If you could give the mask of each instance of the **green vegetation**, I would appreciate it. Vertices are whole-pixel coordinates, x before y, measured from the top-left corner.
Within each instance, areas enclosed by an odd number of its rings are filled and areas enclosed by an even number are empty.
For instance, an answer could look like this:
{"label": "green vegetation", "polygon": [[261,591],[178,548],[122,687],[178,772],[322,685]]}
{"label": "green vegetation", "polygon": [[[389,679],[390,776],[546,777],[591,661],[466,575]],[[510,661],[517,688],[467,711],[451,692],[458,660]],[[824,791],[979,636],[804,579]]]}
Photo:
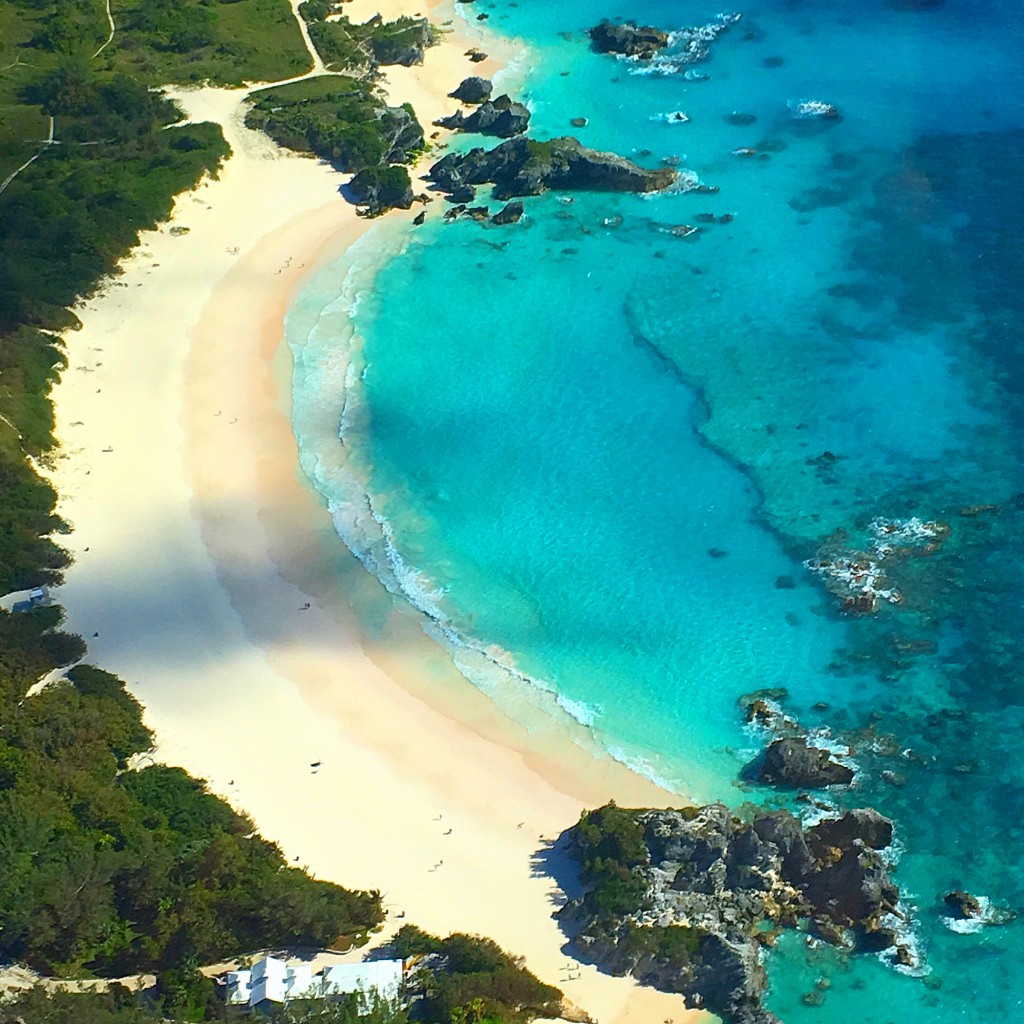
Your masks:
{"label": "green vegetation", "polygon": [[423,962],[413,984],[416,993],[422,997],[417,1012],[424,1020],[438,1024],[477,1024],[485,1021],[500,1024],[516,1024],[536,1018],[561,1016],[562,992],[541,982],[523,966],[521,959],[509,955],[490,939],[458,933],[440,939],[408,924],[398,932],[392,943],[393,952],[404,959],[422,958]]}
{"label": "green vegetation", "polygon": [[300,152],[310,151],[333,163],[341,170],[355,172],[367,167],[395,163],[409,163],[424,147],[423,131],[410,106],[389,107],[371,80],[342,76],[324,76],[254,93],[254,104],[246,118],[249,127],[263,130],[279,144]]}
{"label": "green vegetation", "polygon": [[[0,1006],[0,1024],[164,1024],[168,1021],[205,1020],[243,1020],[247,1018],[228,1009],[216,997],[197,1008],[188,1002],[199,990],[213,992],[213,983],[205,979],[206,986],[183,992],[161,984],[155,993],[135,993],[120,985],[114,985],[106,993],[47,993],[41,988],[31,989],[11,1002]],[[366,1006],[353,996],[327,1003],[294,1003],[279,1009],[262,1019],[272,1024],[408,1024],[408,1015],[399,1004],[377,999]]]}
{"label": "green vegetation", "polygon": [[[42,674],[83,652],[82,642],[57,632],[60,610],[53,608],[20,615],[0,614],[0,959],[23,961],[45,972],[119,974],[146,969],[176,969],[271,945],[331,946],[343,941],[360,941],[384,919],[378,893],[351,892],[288,867],[279,849],[255,834],[254,825],[178,768],[156,765],[133,770],[130,759],[153,744],[138,705],[114,676],[84,665],[71,670],[68,682],[54,684],[26,700],[25,693]],[[167,986],[180,991],[181,977]]]}
{"label": "green vegetation", "polygon": [[28,79],[17,95],[24,106],[54,117],[60,144],[50,145],[0,193],[0,416],[0,488],[5,497],[0,510],[0,592],[57,580],[67,558],[51,538],[65,528],[53,513],[56,497],[49,484],[39,478],[25,456],[40,459],[52,445],[52,415],[47,393],[64,361],[59,342],[52,333],[77,324],[67,308],[113,270],[143,230],[169,215],[174,194],[193,186],[204,173],[213,172],[229,151],[218,128],[210,123],[166,128],[180,118],[174,106],[128,75],[102,73],[79,58],[62,58]]}
{"label": "green vegetation", "polygon": [[648,882],[641,868],[649,863],[649,859],[642,828],[636,817],[637,812],[620,808],[612,802],[596,810],[583,812],[575,830],[582,880],[593,888],[586,898],[589,906],[602,917],[631,913],[645,907]]}
{"label": "green vegetation", "polygon": [[101,73],[128,73],[150,85],[208,82],[238,86],[246,81],[273,81],[301,74],[310,69],[310,59],[288,0],[114,0],[111,7],[115,25],[114,38],[106,45],[110,29],[102,0],[10,0],[0,15],[0,69],[0,96],[9,103],[34,70],[49,70],[58,60],[73,57],[94,62]]}
{"label": "green vegetation", "polygon": [[[82,977],[155,971],[157,987],[141,996],[115,984],[107,993],[27,993],[0,1007],[0,1024],[147,1024],[158,1021],[235,1019],[198,965],[269,946],[328,946],[361,941],[384,920],[378,892],[351,892],[288,867],[278,847],[256,834],[253,824],[180,769],[138,761],[153,743],[140,707],[118,678],[80,663],[61,680],[26,696],[43,676],[86,656],[84,641],[61,631],[62,611],[54,606],[20,614],[0,613],[0,961],[16,960],[49,974]],[[32,157],[0,194],[0,543],[0,592],[59,580],[67,556],[54,540],[66,527],[54,513],[55,493],[35,472],[53,447],[50,387],[66,363],[58,333],[78,326],[69,307],[98,286],[146,229],[168,217],[174,197],[216,170],[229,151],[215,124],[181,124],[175,106],[150,88],[169,82],[239,82],[287,77],[307,70],[308,59],[287,0],[115,0],[112,41],[102,0],[14,0],[0,7],[0,183]],[[331,26],[320,34],[338,48],[346,37],[359,53],[352,78],[322,78],[259,93],[249,119],[284,145],[316,153],[357,172],[381,192],[411,192],[406,163],[425,143],[411,108],[387,108],[373,81],[378,64],[410,61],[435,38],[424,20],[407,18],[389,25],[376,19],[347,33]],[[433,941],[422,1001],[431,1021],[471,1024],[482,1020],[518,1022],[557,1011],[561,997],[488,940],[458,935],[442,940]],[[355,998],[324,1005],[293,1005],[271,1016],[279,1024],[406,1024],[405,1010],[382,1001],[360,1017]]]}
{"label": "green vegetation", "polygon": [[372,73],[378,66],[399,64],[408,66],[422,62],[424,50],[438,42],[439,31],[424,18],[402,17],[387,23],[378,15],[361,24],[352,23],[341,12],[341,5],[327,0],[307,0],[299,8],[300,14],[307,23],[310,37],[321,58],[329,69],[342,71],[360,69]]}

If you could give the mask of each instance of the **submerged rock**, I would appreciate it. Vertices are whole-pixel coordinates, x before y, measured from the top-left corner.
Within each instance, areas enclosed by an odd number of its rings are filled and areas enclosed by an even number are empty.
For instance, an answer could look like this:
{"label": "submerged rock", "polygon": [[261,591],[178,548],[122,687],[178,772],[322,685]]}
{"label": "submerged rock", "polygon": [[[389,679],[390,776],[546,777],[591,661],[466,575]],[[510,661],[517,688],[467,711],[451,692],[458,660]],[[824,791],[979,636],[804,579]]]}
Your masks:
{"label": "submerged rock", "polygon": [[548,188],[647,193],[667,188],[676,181],[676,170],[665,167],[647,170],[618,155],[590,150],[570,136],[544,142],[521,138],[512,139],[490,150],[475,148],[466,153],[450,153],[429,168],[428,177],[441,191],[448,193],[466,184],[478,185],[489,182],[495,184],[494,197],[501,200],[539,194]]}
{"label": "submerged rock", "polygon": [[669,33],[651,26],[638,26],[634,21],[618,24],[605,20],[588,31],[595,51],[603,53],[615,53],[648,59],[667,46],[669,41]]}
{"label": "submerged rock", "polygon": [[774,741],[768,746],[757,774],[759,782],[796,788],[814,788],[833,785],[848,785],[853,781],[854,773],[852,769],[834,759],[828,751],[812,745],[802,737],[786,737]]}

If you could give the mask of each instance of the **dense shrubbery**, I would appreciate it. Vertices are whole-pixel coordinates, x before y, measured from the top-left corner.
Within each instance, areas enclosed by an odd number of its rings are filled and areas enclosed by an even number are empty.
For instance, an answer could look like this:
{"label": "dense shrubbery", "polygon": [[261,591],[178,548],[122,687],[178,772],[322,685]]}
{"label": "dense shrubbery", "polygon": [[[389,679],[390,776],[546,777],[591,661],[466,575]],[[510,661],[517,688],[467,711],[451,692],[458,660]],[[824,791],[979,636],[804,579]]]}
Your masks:
{"label": "dense shrubbery", "polygon": [[642,828],[633,812],[610,803],[598,809],[584,812],[575,830],[579,861],[583,880],[593,887],[587,898],[588,904],[604,915],[615,915],[633,912],[642,907],[648,884],[642,873],[633,870],[649,862]]}
{"label": "dense shrubbery", "polygon": [[521,960],[506,953],[490,939],[458,933],[441,940],[411,925],[402,927],[391,944],[395,954],[404,958],[425,957],[415,986],[422,998],[422,1015],[425,1020],[439,1024],[470,1024],[483,1021],[514,1022],[531,1020],[536,1017],[556,1017],[560,1015],[563,994],[557,989],[541,982],[524,967]]}
{"label": "dense shrubbery", "polygon": [[[438,30],[424,18],[403,16],[392,22],[386,22],[378,15],[361,24],[353,23],[340,13],[340,5],[324,0],[307,0],[300,7],[300,14],[307,23],[311,40],[325,64],[335,70],[362,70],[370,74],[379,65],[410,64],[421,63],[424,49],[438,42]],[[329,21],[325,20],[330,14],[338,14]]]}
{"label": "dense shrubbery", "polygon": [[16,959],[46,971],[90,970],[114,974],[208,962],[229,954],[279,944],[329,945],[343,938],[357,938],[383,920],[378,894],[350,892],[287,866],[278,848],[254,834],[254,826],[180,769],[159,765],[129,771],[130,758],[152,745],[139,706],[113,675],[81,665],[70,672],[70,682],[54,684],[27,700],[23,694],[45,672],[83,653],[81,641],[58,633],[59,609],[52,608],[19,615],[0,614],[0,960]]}
{"label": "dense shrubbery", "polygon": [[[210,995],[214,986],[207,978],[169,973],[161,978],[155,993],[138,994],[116,984],[106,993],[47,993],[38,988],[26,992],[13,1001],[0,1006],[0,1024],[164,1024],[168,1021],[203,1020],[241,1020],[246,1019]],[[265,1018],[271,1024],[407,1024],[408,1016],[401,1006],[385,1000],[374,1001],[367,1009],[355,996],[335,1002],[310,1004],[295,1003],[275,1011]]]}
{"label": "dense shrubbery", "polygon": [[62,144],[50,146],[0,194],[0,412],[7,422],[0,423],[0,587],[3,591],[55,580],[66,558],[49,536],[64,527],[53,515],[55,495],[24,457],[38,457],[51,446],[52,416],[46,393],[63,358],[58,342],[49,332],[75,325],[67,307],[113,269],[143,229],[168,216],[174,194],[192,186],[204,172],[214,170],[228,150],[217,126],[201,124],[163,130],[179,118],[174,106],[126,75],[101,75],[79,59],[69,58],[38,75],[20,91],[23,100],[56,117]]}
{"label": "dense shrubbery", "polygon": [[331,76],[311,79],[290,85],[264,90],[254,95],[254,104],[246,118],[246,125],[265,131],[279,144],[298,151],[312,151],[344,171],[355,172],[367,167],[408,161],[423,145],[423,133],[410,107],[389,108],[375,86],[367,80]]}

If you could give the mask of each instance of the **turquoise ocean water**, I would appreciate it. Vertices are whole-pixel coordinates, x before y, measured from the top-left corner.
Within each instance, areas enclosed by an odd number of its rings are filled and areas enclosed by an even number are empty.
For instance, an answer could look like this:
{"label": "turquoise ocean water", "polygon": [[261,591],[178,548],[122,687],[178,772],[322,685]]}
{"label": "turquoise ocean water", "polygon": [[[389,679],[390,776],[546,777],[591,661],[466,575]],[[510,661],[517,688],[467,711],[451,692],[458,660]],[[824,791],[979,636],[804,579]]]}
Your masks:
{"label": "turquoise ocean water", "polygon": [[[306,470],[329,501],[340,535],[399,601],[413,605],[465,674],[514,715],[533,701],[584,723],[609,753],[701,799],[774,801],[778,795],[740,787],[738,773],[763,742],[745,731],[737,698],[760,688],[784,688],[786,711],[850,747],[862,772],[840,805],[872,803],[898,822],[900,880],[922,968],[901,974],[871,956],[851,960],[793,935],[770,954],[771,1006],[785,1021],[927,1022],[1024,1020],[1024,920],[959,935],[941,917],[941,895],[958,886],[1024,911],[1024,578],[1024,468],[1022,464],[1024,316],[1024,9],[1019,2],[761,2],[714,42],[697,79],[667,65],[659,75],[590,51],[584,29],[604,17],[627,17],[673,30],[713,22],[720,8],[660,0],[548,0],[547,4],[478,3],[467,9],[528,48],[513,83],[532,108],[535,138],[569,134],[654,167],[668,157],[716,191],[650,197],[547,194],[527,201],[527,219],[510,229],[432,219],[415,232],[390,224],[367,237],[351,259],[312,278],[288,317],[295,362],[295,423]],[[949,535],[931,555],[919,543],[884,564],[903,601],[862,617],[847,616],[805,560],[842,549],[869,551],[875,519],[945,523]],[[835,103],[843,118],[828,123],[793,116],[798,100]],[[823,976],[831,983],[819,1008],[800,1001]],[[670,229],[686,223],[703,229],[684,239]],[[685,124],[660,116],[685,110]]]}

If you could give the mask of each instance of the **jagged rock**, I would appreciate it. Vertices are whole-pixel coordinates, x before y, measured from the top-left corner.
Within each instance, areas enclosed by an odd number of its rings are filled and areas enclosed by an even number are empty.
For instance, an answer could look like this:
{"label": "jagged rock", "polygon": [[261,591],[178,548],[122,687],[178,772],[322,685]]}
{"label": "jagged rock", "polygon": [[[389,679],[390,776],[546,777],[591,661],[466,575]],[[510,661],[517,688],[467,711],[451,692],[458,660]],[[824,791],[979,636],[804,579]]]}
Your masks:
{"label": "jagged rock", "polygon": [[854,776],[853,770],[837,761],[825,750],[812,746],[804,739],[795,737],[774,740],[767,749],[758,773],[759,780],[766,783],[797,788],[814,788],[833,785],[850,785]]}
{"label": "jagged rock", "polygon": [[962,890],[956,890],[945,895],[944,904],[950,916],[955,918],[964,919],[974,918],[981,914],[982,908],[978,898]]}
{"label": "jagged rock", "polygon": [[413,113],[405,107],[385,107],[379,119],[382,126],[382,137],[388,148],[385,162],[391,164],[409,164],[415,152],[424,148],[425,144],[424,131]]}
{"label": "jagged rock", "polygon": [[505,138],[510,138],[526,131],[529,125],[530,113],[526,106],[513,100],[507,95],[503,95],[492,101],[483,102],[467,117],[461,110],[448,117],[434,121],[435,125],[452,130],[458,130]]}
{"label": "jagged rock", "polygon": [[617,974],[630,974],[645,984],[683,995],[688,1006],[705,1008],[731,1022],[766,1024],[777,1021],[760,1003],[767,983],[760,956],[766,920],[780,927],[794,927],[802,918],[823,939],[851,950],[890,950],[897,963],[906,961],[893,925],[899,894],[878,851],[867,844],[888,845],[892,823],[872,809],[860,809],[807,830],[789,811],[761,813],[746,821],[721,803],[679,810],[622,811],[612,805],[588,816],[585,831],[575,833],[587,895],[568,902],[558,914],[574,944],[602,969]]}
{"label": "jagged rock", "polygon": [[[435,40],[430,23],[426,18],[416,18],[400,32],[390,32],[374,33],[369,39],[369,46],[377,63],[381,65],[395,65],[410,66],[423,64],[425,50],[433,44]],[[376,15],[365,24],[379,26],[384,24],[383,17]]]}
{"label": "jagged rock", "polygon": [[764,841],[775,846],[781,861],[781,875],[785,880],[796,883],[810,873],[814,867],[814,858],[806,841],[802,824],[794,815],[787,811],[781,810],[755,818],[752,827]]}
{"label": "jagged rock", "polygon": [[605,20],[589,30],[594,49],[602,53],[616,53],[648,59],[668,45],[669,37],[668,32],[649,26],[638,26],[634,21],[617,24]]}
{"label": "jagged rock", "polygon": [[817,857],[821,857],[828,848],[848,849],[855,840],[860,840],[866,846],[873,849],[883,849],[891,845],[893,837],[893,822],[873,809],[857,809],[844,814],[841,818],[823,821],[809,830],[808,837],[810,847]]}
{"label": "jagged rock", "polygon": [[464,154],[450,153],[431,167],[428,176],[441,191],[448,192],[464,184],[495,183],[494,197],[501,200],[539,194],[548,188],[628,192],[652,192],[667,188],[676,180],[676,173],[672,168],[644,169],[620,156],[587,149],[576,139],[567,136],[541,143],[521,137],[507,141],[490,150],[475,148]]}
{"label": "jagged rock", "polygon": [[470,185],[462,185],[452,191],[449,195],[450,201],[456,204],[461,204],[466,205],[474,201],[476,197],[476,191],[474,187]]}
{"label": "jagged rock", "polygon": [[876,851],[868,849],[858,840],[831,863],[818,862],[817,868],[806,880],[802,888],[804,896],[816,911],[844,927],[859,927],[864,935],[873,934],[883,943],[872,948],[885,948],[892,944],[892,935],[878,935],[881,929],[880,918],[895,910],[899,897],[898,890],[889,877],[882,858]]}
{"label": "jagged rock", "polygon": [[524,204],[518,201],[508,202],[508,204],[491,218],[492,222],[497,225],[504,225],[516,223],[521,219],[524,213]]}
{"label": "jagged rock", "polygon": [[456,89],[448,95],[464,103],[474,105],[482,103],[490,99],[493,87],[490,81],[482,77],[474,76],[464,79]]}
{"label": "jagged rock", "polygon": [[489,216],[489,208],[486,206],[470,207],[466,211],[466,215],[471,219],[482,222],[487,220]]}

